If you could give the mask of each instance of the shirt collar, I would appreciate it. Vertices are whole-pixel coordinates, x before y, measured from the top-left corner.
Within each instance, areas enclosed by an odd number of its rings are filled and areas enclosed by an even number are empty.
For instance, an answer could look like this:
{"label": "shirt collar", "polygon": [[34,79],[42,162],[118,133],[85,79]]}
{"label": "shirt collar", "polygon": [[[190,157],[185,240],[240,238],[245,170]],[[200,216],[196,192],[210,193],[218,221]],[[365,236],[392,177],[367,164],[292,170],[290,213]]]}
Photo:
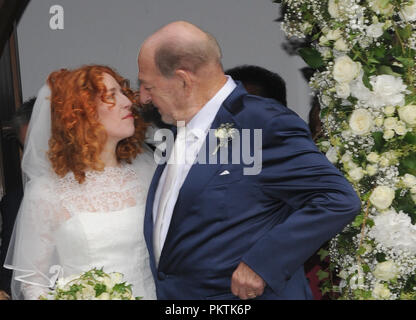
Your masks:
{"label": "shirt collar", "polygon": [[205,137],[216,115],[222,104],[225,100],[237,86],[233,79],[230,76],[226,75],[227,81],[224,85],[201,109],[190,121],[186,126],[187,131],[187,135],[191,134],[199,139]]}

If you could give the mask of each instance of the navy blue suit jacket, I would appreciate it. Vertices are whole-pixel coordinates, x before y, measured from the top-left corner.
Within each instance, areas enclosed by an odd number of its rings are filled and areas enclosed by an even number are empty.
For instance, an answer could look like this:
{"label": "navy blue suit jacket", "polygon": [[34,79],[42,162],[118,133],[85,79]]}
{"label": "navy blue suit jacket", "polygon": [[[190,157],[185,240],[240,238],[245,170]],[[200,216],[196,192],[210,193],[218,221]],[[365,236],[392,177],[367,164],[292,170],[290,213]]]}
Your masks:
{"label": "navy blue suit jacket", "polygon": [[[236,129],[262,129],[262,169],[259,175],[243,175],[243,168],[251,166],[244,164],[193,164],[179,193],[165,243],[162,251],[158,268],[156,268],[153,249],[153,224],[152,211],[155,193],[164,165],[158,165],[149,190],[146,209],[144,232],[150,256],[150,262],[156,285],[158,299],[236,299],[230,290],[232,274],[242,260],[262,277],[267,284],[263,295],[256,299],[311,299],[312,297],[303,269],[304,262],[326,241],[333,237],[352,221],[360,208],[360,201],[350,184],[317,148],[311,138],[308,126],[292,111],[273,100],[250,95],[240,83],[222,105],[213,122],[212,130],[224,123],[233,123]],[[230,174],[220,175],[226,169]]]}

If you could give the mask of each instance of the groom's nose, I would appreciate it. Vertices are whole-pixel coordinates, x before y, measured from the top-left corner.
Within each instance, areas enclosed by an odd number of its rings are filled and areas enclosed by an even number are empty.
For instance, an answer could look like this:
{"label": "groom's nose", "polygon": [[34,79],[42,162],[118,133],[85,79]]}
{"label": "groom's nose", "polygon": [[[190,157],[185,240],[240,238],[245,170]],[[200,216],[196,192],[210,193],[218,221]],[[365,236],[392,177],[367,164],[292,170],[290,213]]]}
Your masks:
{"label": "groom's nose", "polygon": [[147,91],[146,89],[142,89],[144,90],[140,90],[140,103],[143,105],[151,103],[152,100],[150,95]]}

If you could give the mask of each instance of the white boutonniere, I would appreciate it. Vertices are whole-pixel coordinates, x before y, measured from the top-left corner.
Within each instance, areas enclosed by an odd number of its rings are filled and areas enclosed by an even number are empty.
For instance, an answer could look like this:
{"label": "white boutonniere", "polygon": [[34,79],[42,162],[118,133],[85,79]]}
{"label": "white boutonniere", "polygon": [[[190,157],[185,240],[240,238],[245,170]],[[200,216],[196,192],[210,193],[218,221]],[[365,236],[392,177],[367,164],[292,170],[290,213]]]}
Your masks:
{"label": "white boutonniere", "polygon": [[232,123],[224,123],[220,125],[220,127],[215,130],[215,137],[219,138],[219,143],[213,153],[213,155],[215,155],[219,149],[220,147],[224,147],[227,146],[228,142],[232,140],[238,132],[238,130],[232,127],[235,125]]}

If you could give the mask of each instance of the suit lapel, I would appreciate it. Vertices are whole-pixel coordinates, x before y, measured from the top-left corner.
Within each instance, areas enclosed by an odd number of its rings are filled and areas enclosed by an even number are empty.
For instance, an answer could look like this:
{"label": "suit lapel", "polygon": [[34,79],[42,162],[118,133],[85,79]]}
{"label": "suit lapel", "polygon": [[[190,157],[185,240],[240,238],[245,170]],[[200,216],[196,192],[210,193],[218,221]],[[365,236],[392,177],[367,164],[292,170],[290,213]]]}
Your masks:
{"label": "suit lapel", "polygon": [[[167,262],[167,253],[172,252],[172,243],[171,239],[176,226],[181,223],[181,216],[188,214],[187,208],[191,207],[192,203],[198,194],[202,193],[204,188],[213,177],[221,172],[222,164],[220,164],[219,158],[220,152],[218,151],[215,156],[211,155],[213,150],[209,150],[209,134],[207,134],[205,141],[201,148],[200,153],[202,152],[203,148],[206,148],[206,164],[195,163],[190,169],[186,178],[179,192],[170,224],[168,232],[160,258],[159,265],[162,269]],[[211,129],[217,129],[222,124],[229,123],[233,123],[235,128],[239,130],[238,125],[229,111],[222,104],[211,126]],[[215,149],[217,142],[216,140],[215,143],[211,148]],[[232,153],[229,149],[229,155]],[[227,146],[230,148],[231,143]],[[216,160],[212,161],[214,157]]]}

